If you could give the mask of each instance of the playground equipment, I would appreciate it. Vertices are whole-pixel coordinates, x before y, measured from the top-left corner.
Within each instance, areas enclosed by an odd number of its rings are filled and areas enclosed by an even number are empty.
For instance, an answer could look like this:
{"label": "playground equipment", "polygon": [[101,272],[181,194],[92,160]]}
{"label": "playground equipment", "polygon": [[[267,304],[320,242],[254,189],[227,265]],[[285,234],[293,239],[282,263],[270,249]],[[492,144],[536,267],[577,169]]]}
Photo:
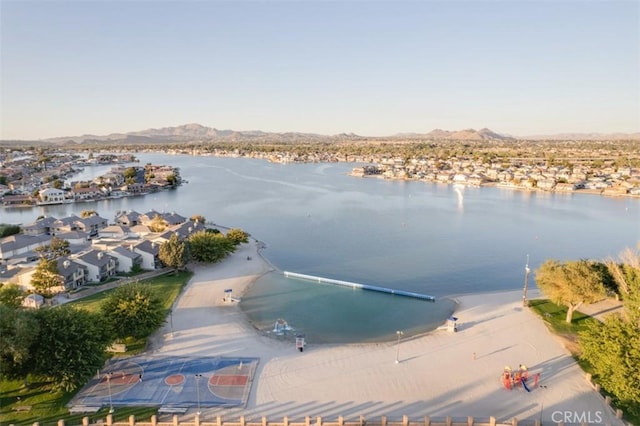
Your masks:
{"label": "playground equipment", "polygon": [[225,289],[224,292],[223,302],[228,303],[238,303],[242,300],[239,298],[233,297],[232,294],[233,289]]}
{"label": "playground equipment", "polygon": [[277,335],[286,335],[287,330],[288,331],[292,331],[293,330],[284,319],[277,319],[275,324],[274,327],[273,332]]}
{"label": "playground equipment", "polygon": [[457,322],[458,318],[453,316],[450,316],[447,320],[445,324],[436,328],[439,330],[445,330],[449,332],[457,332]]}
{"label": "playground equipment", "polygon": [[505,387],[507,389],[511,390],[512,388],[512,372],[511,367],[507,366],[505,366],[503,372],[502,380]]}
{"label": "playground equipment", "polygon": [[[531,388],[527,385],[527,381],[529,377],[529,373],[526,365],[520,364],[518,370],[514,372],[510,366],[505,366],[503,372],[501,379],[505,388],[511,390],[514,386],[521,385],[527,392],[531,392]],[[534,387],[538,386],[540,376],[540,372],[535,375]]]}

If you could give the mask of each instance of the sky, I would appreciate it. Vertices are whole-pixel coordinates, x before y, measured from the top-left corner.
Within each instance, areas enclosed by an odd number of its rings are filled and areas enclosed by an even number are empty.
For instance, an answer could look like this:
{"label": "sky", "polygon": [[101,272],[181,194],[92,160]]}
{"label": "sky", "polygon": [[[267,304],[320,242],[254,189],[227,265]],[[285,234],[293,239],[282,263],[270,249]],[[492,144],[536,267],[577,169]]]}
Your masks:
{"label": "sky", "polygon": [[457,130],[486,127],[503,134],[523,136],[569,132],[640,132],[640,2],[612,0],[334,1],[72,1],[0,0],[0,139],[31,139],[133,131],[195,123],[219,129],[307,132],[323,134],[354,133],[366,136],[387,136],[406,132],[425,133],[434,129]]}

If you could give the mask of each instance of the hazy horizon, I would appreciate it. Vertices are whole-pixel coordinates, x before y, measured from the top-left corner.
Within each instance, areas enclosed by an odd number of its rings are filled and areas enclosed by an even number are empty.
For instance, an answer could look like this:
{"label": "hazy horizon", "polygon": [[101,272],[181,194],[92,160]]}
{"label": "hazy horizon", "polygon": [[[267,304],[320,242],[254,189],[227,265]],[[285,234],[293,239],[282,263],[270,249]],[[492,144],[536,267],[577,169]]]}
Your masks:
{"label": "hazy horizon", "polygon": [[[457,129],[446,129],[436,128],[429,131],[421,132],[401,132],[391,135],[363,135],[352,132],[342,132],[342,134],[352,134],[360,137],[371,138],[400,137],[404,135],[416,135],[421,134],[426,135],[433,131],[440,131],[452,133],[460,133],[468,131],[478,131],[486,129],[505,137],[512,137],[516,139],[530,137],[543,139],[549,137],[567,135],[576,135],[591,136],[627,135],[635,139],[640,137],[640,132],[627,133],[621,132],[604,133],[594,132],[566,132],[551,134],[523,135],[516,135],[504,133],[493,129],[486,128],[476,129],[469,128]],[[220,131],[230,131],[244,133],[257,132],[264,131],[260,129],[232,129],[221,127],[211,126],[207,126],[200,123],[187,123],[175,126],[164,126],[145,129],[130,130],[124,131],[117,131],[106,134],[89,133],[73,135],[63,135],[34,139],[0,139],[0,141],[8,141],[12,140],[21,141],[42,141],[64,139],[66,138],[75,139],[86,137],[93,137],[104,138],[113,135],[122,135],[135,134],[155,130],[161,130],[196,125]],[[309,132],[292,132],[302,134],[317,135],[321,137],[330,137],[340,135],[338,134],[324,134]],[[274,134],[280,134],[291,133],[291,131],[283,131],[279,132],[267,132]]]}
{"label": "hazy horizon", "polygon": [[427,133],[435,129],[454,131],[485,128],[513,136],[548,135],[567,133],[640,133],[640,3],[633,1],[443,1],[317,1],[289,2],[273,1],[61,2],[0,0],[0,140],[32,140],[89,134],[104,135],[199,123],[207,127],[248,131],[317,133],[323,135],[353,133],[364,136],[390,136],[400,133]]}

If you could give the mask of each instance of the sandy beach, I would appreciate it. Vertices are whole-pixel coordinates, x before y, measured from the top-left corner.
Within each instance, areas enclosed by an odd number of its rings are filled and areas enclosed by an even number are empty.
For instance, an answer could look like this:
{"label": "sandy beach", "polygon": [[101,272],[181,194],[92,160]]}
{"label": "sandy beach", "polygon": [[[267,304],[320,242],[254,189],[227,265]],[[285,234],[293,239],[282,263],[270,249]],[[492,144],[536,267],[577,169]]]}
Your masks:
{"label": "sandy beach", "polygon": [[[296,350],[293,343],[272,338],[252,328],[237,303],[224,303],[224,289],[233,289],[233,295],[240,297],[248,286],[273,267],[260,256],[257,243],[252,241],[218,265],[193,267],[195,274],[173,309],[173,334],[169,323],[154,336],[150,348],[153,355],[168,355],[256,357],[260,359],[247,405],[243,408],[215,408],[203,410],[202,419],[207,422],[219,414],[228,419],[244,415],[247,419],[278,418],[302,419],[307,416],[314,417],[356,419],[361,415],[370,419],[385,415],[390,419],[400,419],[404,414],[417,421],[425,416],[463,420],[470,415],[481,421],[493,416],[499,421],[507,421],[513,418],[554,422],[580,417],[594,424],[623,425],[585,379],[584,374],[567,351],[536,315],[521,306],[521,290],[457,297],[458,332],[434,331],[420,337],[377,344],[314,345],[311,335],[303,353]],[[530,378],[540,372],[539,386],[528,392],[519,386],[507,391],[501,381],[503,369],[507,365],[517,370],[520,364],[528,366]]]}

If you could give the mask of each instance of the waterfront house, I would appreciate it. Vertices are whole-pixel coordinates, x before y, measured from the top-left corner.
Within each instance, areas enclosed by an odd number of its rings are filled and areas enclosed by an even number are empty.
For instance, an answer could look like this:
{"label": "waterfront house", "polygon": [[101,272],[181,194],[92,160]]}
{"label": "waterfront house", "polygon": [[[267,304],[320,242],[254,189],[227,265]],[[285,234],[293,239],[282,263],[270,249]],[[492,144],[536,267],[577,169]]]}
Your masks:
{"label": "waterfront house", "polygon": [[44,203],[50,204],[61,203],[65,201],[66,197],[66,192],[62,190],[54,188],[46,188],[46,189],[39,191],[39,196],[40,200]]}
{"label": "waterfront house", "polygon": [[97,236],[100,230],[108,226],[108,222],[107,219],[101,217],[97,214],[95,214],[90,216],[82,218],[78,218],[75,223],[78,229],[82,231],[87,232],[91,237]]}
{"label": "waterfront house", "polygon": [[124,192],[126,192],[132,194],[140,194],[144,192],[145,192],[145,186],[143,183],[135,182],[131,183],[120,186],[119,189]]}
{"label": "waterfront house", "polygon": [[51,235],[56,235],[59,233],[61,233],[78,230],[77,222],[80,218],[74,215],[73,215],[59,219],[52,223],[50,229]]}
{"label": "waterfront house", "polygon": [[131,227],[140,224],[140,214],[135,211],[130,211],[128,212],[121,212],[117,214],[115,220],[116,224],[127,226]]}
{"label": "waterfront house", "polygon": [[556,185],[556,180],[553,178],[548,178],[540,180],[537,183],[537,187],[540,189],[549,191],[553,190]]}
{"label": "waterfront house", "polygon": [[28,195],[6,195],[2,197],[2,202],[3,206],[11,207],[12,206],[29,206],[34,205],[35,201],[32,196]]}
{"label": "waterfront house", "polygon": [[187,220],[187,218],[175,213],[176,212],[172,212],[170,213],[162,213],[161,216],[164,220],[169,226],[172,226],[185,223]]}
{"label": "waterfront house", "polygon": [[96,185],[92,185],[88,187],[75,186],[71,191],[72,197],[76,200],[89,200],[103,198],[103,193]]}
{"label": "waterfront house", "polygon": [[58,220],[57,218],[51,216],[47,216],[36,220],[35,222],[28,224],[22,227],[23,233],[26,235],[39,235],[50,234],[51,230],[50,229],[52,224]]}

